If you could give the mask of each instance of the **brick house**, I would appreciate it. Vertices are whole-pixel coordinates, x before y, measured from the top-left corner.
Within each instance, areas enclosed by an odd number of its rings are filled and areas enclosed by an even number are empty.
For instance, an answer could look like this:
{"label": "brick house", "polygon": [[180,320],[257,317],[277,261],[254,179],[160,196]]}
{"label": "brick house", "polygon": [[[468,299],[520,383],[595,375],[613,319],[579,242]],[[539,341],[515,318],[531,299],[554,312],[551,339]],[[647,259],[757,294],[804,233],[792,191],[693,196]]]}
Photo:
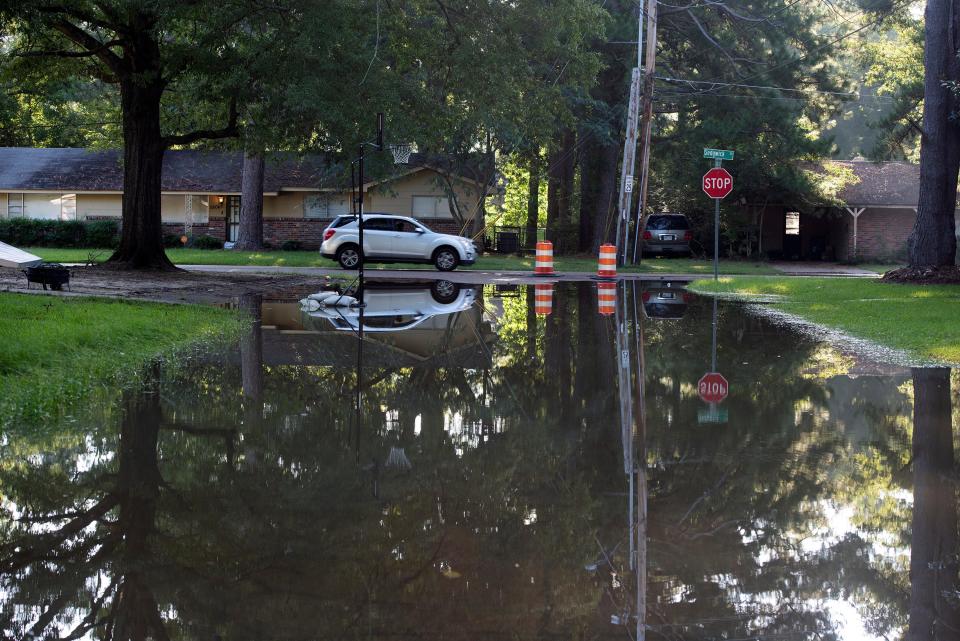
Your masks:
{"label": "brick house", "polygon": [[[0,219],[18,217],[38,219],[83,220],[120,219],[123,188],[122,151],[67,148],[0,148]],[[393,167],[364,184],[364,211],[413,215],[437,231],[460,233],[465,224],[475,221],[481,226],[486,198],[493,195],[494,166],[486,156],[472,156],[460,162],[450,157],[412,154],[408,164]],[[289,240],[298,242],[305,248],[318,248],[324,227],[337,215],[351,212],[351,189],[348,171],[323,156],[286,153],[267,156],[265,167],[264,202],[264,240],[275,247]],[[190,236],[209,235],[225,241],[235,240],[239,222],[242,164],[241,152],[170,150],[164,154],[161,205],[164,233]],[[460,211],[459,219],[451,212]]]}
{"label": "brick house", "polygon": [[855,160],[851,161],[827,161],[810,169],[822,175],[832,174],[841,184],[836,194],[836,203],[830,206],[798,207],[768,204],[764,206],[753,203],[744,206],[759,223],[761,253],[770,257],[788,260],[891,261],[905,259],[907,241],[916,219],[919,196],[919,165],[901,161],[879,162]]}

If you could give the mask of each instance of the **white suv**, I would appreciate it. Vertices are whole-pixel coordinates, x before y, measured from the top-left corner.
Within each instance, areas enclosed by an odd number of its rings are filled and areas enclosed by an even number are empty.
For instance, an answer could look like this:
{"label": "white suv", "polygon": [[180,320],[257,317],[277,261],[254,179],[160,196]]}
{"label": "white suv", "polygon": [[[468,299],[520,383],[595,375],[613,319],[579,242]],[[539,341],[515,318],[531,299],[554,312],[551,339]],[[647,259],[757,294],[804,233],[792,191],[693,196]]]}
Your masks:
{"label": "white suv", "polygon": [[[403,262],[433,264],[439,271],[452,271],[459,265],[470,265],[476,261],[477,250],[472,240],[465,237],[436,233],[414,218],[385,214],[364,214],[364,246],[362,254],[368,262]],[[357,269],[361,259],[357,215],[338,216],[325,230],[320,251],[322,256],[335,260],[345,269]]]}

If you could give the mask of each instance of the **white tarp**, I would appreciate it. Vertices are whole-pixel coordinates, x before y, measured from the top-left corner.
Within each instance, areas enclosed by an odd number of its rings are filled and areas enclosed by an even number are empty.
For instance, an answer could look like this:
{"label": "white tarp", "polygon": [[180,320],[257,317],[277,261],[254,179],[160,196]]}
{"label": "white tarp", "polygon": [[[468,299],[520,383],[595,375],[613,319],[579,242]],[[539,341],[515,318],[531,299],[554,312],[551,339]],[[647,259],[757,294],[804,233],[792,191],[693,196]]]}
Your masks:
{"label": "white tarp", "polygon": [[4,243],[0,242],[0,267],[19,268],[34,266],[42,262],[42,259],[34,255]]}

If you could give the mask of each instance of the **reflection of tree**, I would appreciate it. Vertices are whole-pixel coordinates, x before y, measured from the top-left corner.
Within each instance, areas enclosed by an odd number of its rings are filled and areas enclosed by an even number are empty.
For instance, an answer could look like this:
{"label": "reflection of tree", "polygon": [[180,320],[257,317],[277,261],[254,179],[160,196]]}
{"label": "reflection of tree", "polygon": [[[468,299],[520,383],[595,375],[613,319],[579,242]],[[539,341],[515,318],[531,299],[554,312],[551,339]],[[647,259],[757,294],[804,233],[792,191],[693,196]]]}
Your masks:
{"label": "reflection of tree", "polygon": [[[27,605],[41,613],[29,626],[29,635],[46,636],[47,626],[63,626],[75,609],[86,612],[69,631],[68,638],[78,638],[95,628],[103,628],[108,638],[119,640],[167,639],[167,634],[151,584],[155,549],[152,543],[157,507],[162,481],[158,466],[157,444],[161,420],[160,403],[156,380],[151,380],[142,391],[125,391],[116,458],[116,473],[107,475],[101,469],[95,480],[106,483],[106,489],[98,499],[76,497],[71,508],[49,505],[38,510],[25,503],[29,517],[21,520],[25,525],[8,533],[2,549],[2,574],[18,577],[18,597],[32,597],[32,588],[40,588],[41,603]],[[27,619],[16,620],[16,612],[7,610],[6,630],[26,632]],[[57,478],[41,478],[53,470],[37,468],[35,482],[64,481]],[[106,585],[91,586],[91,577],[102,577]],[[52,530],[48,529],[65,520],[66,524]],[[84,487],[84,492],[96,491],[95,487]]]}
{"label": "reflection of tree", "polygon": [[[0,521],[0,556],[6,576],[0,624],[13,638],[44,630],[68,636],[67,622],[129,638],[303,639],[368,637],[477,638],[594,637],[610,633],[609,617],[598,616],[613,585],[583,570],[606,554],[621,558],[626,549],[626,492],[616,399],[613,325],[597,314],[594,287],[557,287],[552,321],[531,314],[531,298],[504,299],[488,370],[453,367],[363,368],[363,423],[357,432],[352,405],[357,373],[350,367],[261,367],[251,331],[232,367],[216,360],[164,373],[159,386],[126,397],[123,416],[99,429],[82,420],[53,429],[37,451],[14,437],[1,446],[0,487],[20,520]],[[818,379],[807,372],[816,345],[728,307],[721,310],[720,366],[732,383],[729,426],[698,425],[695,383],[709,362],[710,333],[704,307],[694,303],[681,321],[646,321],[646,459],[649,470],[649,638],[752,638],[759,635],[838,636],[822,603],[840,593],[852,596],[878,634],[889,634],[906,618],[905,578],[895,564],[881,564],[864,532],[845,532],[816,549],[804,546],[829,524],[831,505],[856,506],[855,522],[878,536],[905,532],[902,510],[861,515],[877,498],[909,486],[909,478],[890,481],[906,462],[906,422],[890,419],[909,408],[909,391],[894,394],[889,379]],[[385,465],[393,447],[403,448],[410,467]]]}
{"label": "reflection of tree", "polygon": [[958,547],[956,493],[950,478],[954,464],[949,370],[941,368],[922,369],[917,367],[913,370],[914,392],[914,423],[913,444],[914,500],[910,572],[911,584],[908,641],[923,641],[960,638],[960,608],[957,603]]}

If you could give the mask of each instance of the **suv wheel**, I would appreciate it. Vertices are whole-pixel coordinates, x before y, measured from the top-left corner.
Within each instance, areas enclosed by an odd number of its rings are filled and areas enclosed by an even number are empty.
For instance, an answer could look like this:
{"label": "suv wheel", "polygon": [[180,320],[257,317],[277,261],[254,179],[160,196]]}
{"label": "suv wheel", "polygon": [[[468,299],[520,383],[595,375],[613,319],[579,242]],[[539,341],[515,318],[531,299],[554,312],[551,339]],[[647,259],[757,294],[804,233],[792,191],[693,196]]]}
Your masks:
{"label": "suv wheel", "polygon": [[436,280],[431,285],[431,294],[433,299],[440,304],[449,304],[455,301],[459,295],[461,287],[457,284],[447,280]]}
{"label": "suv wheel", "polygon": [[434,253],[434,264],[439,271],[452,271],[459,265],[459,257],[456,251],[449,247],[441,247]]}
{"label": "suv wheel", "polygon": [[347,244],[340,247],[337,252],[337,261],[343,269],[354,270],[359,268],[361,257],[358,245]]}

